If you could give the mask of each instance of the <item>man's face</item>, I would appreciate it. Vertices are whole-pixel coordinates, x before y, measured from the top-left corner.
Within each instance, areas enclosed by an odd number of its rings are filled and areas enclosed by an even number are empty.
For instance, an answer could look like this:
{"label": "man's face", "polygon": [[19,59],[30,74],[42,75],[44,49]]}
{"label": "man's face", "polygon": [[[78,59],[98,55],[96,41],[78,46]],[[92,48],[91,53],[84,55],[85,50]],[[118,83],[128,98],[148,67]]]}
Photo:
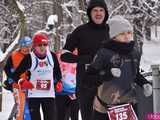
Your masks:
{"label": "man's face", "polygon": [[101,7],[97,7],[99,6],[95,7],[91,10],[91,17],[92,21],[96,24],[102,24],[105,17],[105,9]]}

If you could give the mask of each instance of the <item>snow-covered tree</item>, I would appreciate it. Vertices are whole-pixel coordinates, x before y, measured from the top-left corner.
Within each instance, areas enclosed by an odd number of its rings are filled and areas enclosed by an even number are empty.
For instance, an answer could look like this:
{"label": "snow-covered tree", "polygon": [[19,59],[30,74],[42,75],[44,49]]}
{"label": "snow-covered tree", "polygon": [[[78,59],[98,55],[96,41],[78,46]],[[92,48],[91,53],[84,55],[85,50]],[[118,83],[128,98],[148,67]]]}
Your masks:
{"label": "snow-covered tree", "polygon": [[160,13],[159,15],[160,9],[160,1],[158,0],[106,0],[106,2],[108,6],[108,10],[110,14],[110,18],[111,17],[114,15],[119,14],[124,16],[131,21],[134,27],[134,32],[135,40],[137,41],[137,45],[140,51],[142,52],[141,48],[142,48],[143,39],[144,40],[151,40],[150,35],[150,28],[153,24],[157,24],[158,21],[160,21]]}
{"label": "snow-covered tree", "polygon": [[[86,16],[85,10],[86,6],[89,1],[90,0],[38,0],[40,1],[32,0],[2,0],[0,6],[0,45],[3,50],[4,46],[8,47],[7,44],[10,45],[15,38],[17,34],[18,29],[22,26],[24,31],[20,33],[22,34],[26,34],[32,37],[34,33],[35,33],[40,30],[42,30],[46,28],[47,19],[49,16],[54,14],[58,16],[58,21],[56,27],[55,35],[57,36],[58,40],[56,43],[57,46],[56,49],[57,50],[61,48],[65,42],[65,39],[68,33],[72,31],[74,28],[80,24],[84,23],[87,19],[83,16]],[[150,26],[154,24],[158,24],[159,23],[160,15],[158,14],[160,10],[160,1],[158,0],[106,0],[107,5],[110,16],[111,17],[116,14],[120,14],[124,16],[132,22],[134,26],[135,32],[135,37],[136,39],[140,44],[143,39],[147,39],[150,40]]]}

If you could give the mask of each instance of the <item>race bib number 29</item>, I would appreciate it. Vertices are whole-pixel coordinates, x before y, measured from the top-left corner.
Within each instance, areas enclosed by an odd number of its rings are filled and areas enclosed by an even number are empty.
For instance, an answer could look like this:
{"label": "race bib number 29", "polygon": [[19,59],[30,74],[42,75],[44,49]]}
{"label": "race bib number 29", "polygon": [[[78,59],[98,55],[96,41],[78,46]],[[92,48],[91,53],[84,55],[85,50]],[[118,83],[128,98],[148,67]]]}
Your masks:
{"label": "race bib number 29", "polygon": [[129,104],[123,104],[125,105],[120,105],[109,108],[107,112],[110,120],[138,120],[138,119],[131,105]]}
{"label": "race bib number 29", "polygon": [[37,80],[37,82],[36,89],[39,90],[49,90],[51,85],[51,80]]}

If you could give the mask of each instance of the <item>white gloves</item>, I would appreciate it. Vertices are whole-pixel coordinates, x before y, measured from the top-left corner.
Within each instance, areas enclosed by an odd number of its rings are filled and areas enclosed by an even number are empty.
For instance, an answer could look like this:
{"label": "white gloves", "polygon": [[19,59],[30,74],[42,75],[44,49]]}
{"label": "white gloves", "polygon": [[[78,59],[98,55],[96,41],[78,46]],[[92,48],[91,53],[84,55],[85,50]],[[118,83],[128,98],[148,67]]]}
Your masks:
{"label": "white gloves", "polygon": [[121,76],[121,72],[120,68],[111,68],[111,72],[114,77],[120,77]]}
{"label": "white gloves", "polygon": [[153,89],[151,85],[148,83],[143,85],[144,93],[145,96],[148,97],[152,95],[152,89]]}

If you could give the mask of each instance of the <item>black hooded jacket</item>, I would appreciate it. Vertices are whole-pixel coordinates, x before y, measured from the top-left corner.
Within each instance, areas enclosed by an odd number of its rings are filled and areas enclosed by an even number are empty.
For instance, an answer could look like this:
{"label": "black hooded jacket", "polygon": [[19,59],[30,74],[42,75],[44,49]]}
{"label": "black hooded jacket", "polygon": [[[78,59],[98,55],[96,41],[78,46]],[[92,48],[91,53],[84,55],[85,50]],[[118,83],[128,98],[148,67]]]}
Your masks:
{"label": "black hooded jacket", "polygon": [[[108,13],[107,8],[105,2],[101,2],[104,0],[93,0],[89,5],[87,11],[88,16],[90,21],[89,22],[78,27],[67,37],[66,43],[63,49],[69,51],[62,54],[61,59],[63,61],[73,63],[78,63],[77,66],[77,86],[78,88],[81,83],[84,87],[86,81],[90,81],[90,79],[94,79],[96,77],[91,78],[83,77],[85,72],[85,68],[86,64],[90,64],[95,54],[100,47],[103,40],[104,41],[108,41],[109,39],[109,28],[106,22],[108,18]],[[104,20],[102,24],[96,24],[92,21],[90,17],[90,13],[92,8],[97,7],[95,6],[99,6],[104,8],[106,12],[106,15]],[[78,56],[72,54],[73,50],[76,49],[77,47],[78,52]]]}
{"label": "black hooded jacket", "polygon": [[91,14],[90,16],[91,11],[94,7],[99,6],[104,8],[106,14],[104,19],[103,24],[105,24],[105,23],[108,19],[109,16],[107,7],[104,0],[90,0],[89,5],[88,3],[87,14],[90,22],[93,22],[91,18]]}

